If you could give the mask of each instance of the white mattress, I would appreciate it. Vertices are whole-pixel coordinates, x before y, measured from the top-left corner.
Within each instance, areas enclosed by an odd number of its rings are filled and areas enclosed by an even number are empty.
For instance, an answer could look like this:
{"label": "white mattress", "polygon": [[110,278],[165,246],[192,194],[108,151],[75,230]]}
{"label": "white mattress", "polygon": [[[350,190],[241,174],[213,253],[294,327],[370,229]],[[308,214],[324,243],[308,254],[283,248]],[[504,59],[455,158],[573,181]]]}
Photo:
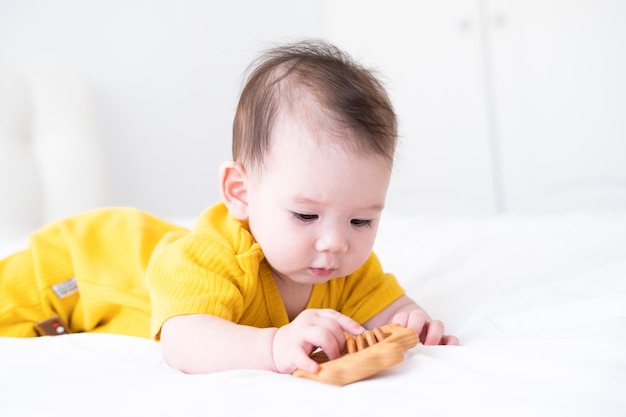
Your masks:
{"label": "white mattress", "polygon": [[[138,416],[263,415],[292,416],[426,415],[527,416],[626,416],[626,213],[577,213],[537,216],[468,218],[437,216],[398,217],[387,214],[380,231],[376,249],[387,270],[395,272],[408,291],[431,315],[444,321],[449,331],[460,338],[462,347],[418,346],[408,351],[403,363],[373,378],[342,387],[262,371],[242,370],[203,375],[186,375],[168,368],[162,361],[158,343],[128,336],[84,334],[28,339],[0,338],[0,416]],[[0,243],[2,252],[24,244],[4,241]]]}

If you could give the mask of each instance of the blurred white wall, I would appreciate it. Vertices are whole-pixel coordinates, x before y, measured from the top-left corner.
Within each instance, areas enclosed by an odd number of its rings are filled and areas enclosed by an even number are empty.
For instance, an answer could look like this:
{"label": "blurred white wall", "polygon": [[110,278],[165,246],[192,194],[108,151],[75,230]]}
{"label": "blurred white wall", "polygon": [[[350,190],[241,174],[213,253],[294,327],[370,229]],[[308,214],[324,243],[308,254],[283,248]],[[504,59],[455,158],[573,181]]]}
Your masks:
{"label": "blurred white wall", "polygon": [[193,216],[218,199],[217,178],[219,164],[230,156],[231,124],[244,69],[259,50],[278,42],[307,36],[318,37],[323,36],[322,4],[313,0],[293,2],[288,0],[257,1],[149,0],[102,0],[94,1],[72,0],[0,0],[0,63],[17,63],[35,67],[55,67],[75,69],[85,74],[93,87],[100,133],[103,140],[108,179],[109,204],[137,206],[163,216]]}
{"label": "blurred white wall", "polygon": [[390,89],[400,120],[402,143],[395,180],[391,187],[389,198],[394,209],[460,213],[531,213],[576,210],[626,210],[626,0],[425,0],[380,2],[375,0],[327,0],[328,36],[341,46],[381,69],[388,78]]}
{"label": "blurred white wall", "polygon": [[280,42],[307,37],[326,37],[380,73],[388,87],[400,118],[401,146],[388,204],[394,210],[457,213],[537,212],[569,209],[626,208],[626,53],[626,2],[619,0],[398,0],[383,2],[372,0],[246,0],[224,1],[180,0],[0,0],[0,63],[19,63],[37,67],[61,67],[81,71],[93,85],[99,130],[103,141],[110,205],[133,205],[167,217],[194,216],[217,199],[217,171],[220,163],[230,156],[231,123],[244,69],[260,50]]}

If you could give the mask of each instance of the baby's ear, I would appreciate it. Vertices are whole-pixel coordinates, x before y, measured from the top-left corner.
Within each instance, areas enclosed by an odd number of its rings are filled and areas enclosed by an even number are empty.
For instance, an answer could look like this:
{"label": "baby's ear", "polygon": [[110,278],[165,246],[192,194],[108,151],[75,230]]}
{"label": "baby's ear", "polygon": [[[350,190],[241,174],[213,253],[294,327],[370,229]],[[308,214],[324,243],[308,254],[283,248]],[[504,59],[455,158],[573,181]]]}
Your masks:
{"label": "baby's ear", "polygon": [[238,163],[234,161],[227,161],[222,164],[220,168],[220,193],[223,201],[232,215],[239,220],[246,220],[248,217],[248,206],[246,182],[246,174],[244,168]]}

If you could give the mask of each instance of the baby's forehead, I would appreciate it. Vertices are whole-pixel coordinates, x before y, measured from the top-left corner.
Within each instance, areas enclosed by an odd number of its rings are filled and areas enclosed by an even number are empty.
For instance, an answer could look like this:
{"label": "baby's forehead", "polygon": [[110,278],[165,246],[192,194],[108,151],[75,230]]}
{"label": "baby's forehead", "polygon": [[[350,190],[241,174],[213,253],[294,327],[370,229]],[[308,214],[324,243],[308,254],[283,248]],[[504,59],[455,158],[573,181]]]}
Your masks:
{"label": "baby's forehead", "polygon": [[362,156],[375,154],[366,144],[368,140],[363,133],[327,113],[297,111],[282,114],[278,117],[271,135],[269,151],[271,153],[294,144],[303,150],[310,147],[318,148],[325,152],[344,152],[356,156]]}

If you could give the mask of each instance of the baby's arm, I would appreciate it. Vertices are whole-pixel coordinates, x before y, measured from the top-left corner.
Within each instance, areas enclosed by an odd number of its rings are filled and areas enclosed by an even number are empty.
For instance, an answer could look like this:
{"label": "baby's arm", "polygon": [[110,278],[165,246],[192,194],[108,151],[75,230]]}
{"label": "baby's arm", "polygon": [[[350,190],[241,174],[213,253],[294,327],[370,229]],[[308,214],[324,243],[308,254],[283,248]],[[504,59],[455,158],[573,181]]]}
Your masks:
{"label": "baby's arm", "polygon": [[204,314],[192,314],[172,317],[163,324],[161,331],[161,347],[164,360],[173,368],[180,370],[186,373],[206,373],[237,368],[273,369],[271,345],[276,329],[269,328],[261,329],[238,325],[218,317]]}
{"label": "baby's arm", "polygon": [[163,356],[168,365],[187,373],[205,373],[233,369],[261,369],[284,373],[291,373],[299,368],[316,373],[318,364],[308,356],[318,346],[322,348],[330,358],[338,357],[345,343],[343,332],[360,333],[364,330],[357,322],[333,310],[324,310],[310,309],[303,312],[289,324],[279,328],[258,328],[236,324],[215,316],[200,314],[175,316],[167,320],[161,329],[161,341]]}
{"label": "baby's arm", "polygon": [[458,339],[454,336],[445,334],[445,328],[443,323],[438,320],[432,320],[426,312],[407,296],[403,295],[378,314],[364,324],[365,328],[372,329],[390,323],[397,323],[404,327],[412,328],[416,330],[421,342],[426,345],[459,345]]}

